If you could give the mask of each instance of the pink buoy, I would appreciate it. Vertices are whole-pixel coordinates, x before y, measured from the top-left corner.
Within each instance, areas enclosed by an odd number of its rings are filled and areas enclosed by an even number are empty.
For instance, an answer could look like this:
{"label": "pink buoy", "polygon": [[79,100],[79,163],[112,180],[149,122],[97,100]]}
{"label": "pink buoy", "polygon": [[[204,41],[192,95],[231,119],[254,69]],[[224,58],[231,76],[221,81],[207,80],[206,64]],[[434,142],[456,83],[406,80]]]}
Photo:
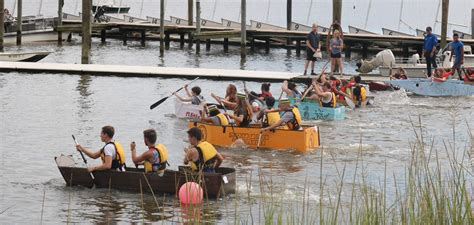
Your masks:
{"label": "pink buoy", "polygon": [[187,182],[180,187],[179,192],[179,198],[181,203],[187,205],[191,204],[195,205],[197,204],[201,204],[203,200],[203,191],[201,187],[197,183],[193,182]]}

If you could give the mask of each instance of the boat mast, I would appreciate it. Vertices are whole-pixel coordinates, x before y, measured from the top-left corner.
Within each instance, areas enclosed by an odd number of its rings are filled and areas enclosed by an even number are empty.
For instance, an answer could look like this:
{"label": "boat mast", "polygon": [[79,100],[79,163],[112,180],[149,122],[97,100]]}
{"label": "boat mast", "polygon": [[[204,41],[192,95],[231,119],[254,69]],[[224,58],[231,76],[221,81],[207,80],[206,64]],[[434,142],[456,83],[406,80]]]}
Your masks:
{"label": "boat mast", "polygon": [[438,17],[440,9],[441,4],[441,0],[438,1],[438,6],[435,18],[435,21],[432,29],[433,31],[434,32],[436,28],[436,24],[438,23]]}
{"label": "boat mast", "polygon": [[266,21],[268,24],[269,17],[269,13],[271,2],[271,0],[268,0],[267,12],[266,17]]}
{"label": "boat mast", "polygon": [[369,3],[369,4],[366,17],[364,28],[365,30],[367,27],[368,19],[371,8],[372,0],[370,0]]}
{"label": "boat mast", "polygon": [[43,0],[41,0],[40,3],[38,11],[38,14],[36,15],[41,15],[42,6],[43,2]]}
{"label": "boat mast", "polygon": [[399,17],[398,32],[400,29],[400,24],[402,21],[402,16],[403,4],[403,0],[401,2]]}
{"label": "boat mast", "polygon": [[212,16],[212,20],[214,20],[217,3],[217,0],[215,0],[213,10]]}
{"label": "boat mast", "polygon": [[142,0],[141,3],[140,16],[139,15],[140,19],[142,16],[143,6],[144,4],[144,0]]}
{"label": "boat mast", "polygon": [[15,14],[17,2],[17,0],[15,0],[13,6],[13,10],[11,14],[12,14],[13,17]]}
{"label": "boat mast", "polygon": [[312,9],[313,0],[311,0],[308,13],[307,18],[306,24],[310,23],[309,22],[310,17]]}

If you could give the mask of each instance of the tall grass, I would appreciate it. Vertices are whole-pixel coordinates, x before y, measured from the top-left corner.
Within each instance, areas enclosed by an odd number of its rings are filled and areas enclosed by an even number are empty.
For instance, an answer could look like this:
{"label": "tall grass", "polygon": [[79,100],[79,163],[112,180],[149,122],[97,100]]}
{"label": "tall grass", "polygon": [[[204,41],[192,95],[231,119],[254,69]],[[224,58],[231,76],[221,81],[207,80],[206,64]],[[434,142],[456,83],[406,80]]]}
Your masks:
{"label": "tall grass", "polygon": [[[378,184],[369,181],[362,155],[362,149],[358,151],[354,172],[350,176],[351,184],[344,183],[347,178],[346,164],[341,168],[336,167],[337,179],[334,190],[326,190],[326,177],[323,171],[323,163],[330,159],[325,158],[324,149],[321,149],[319,184],[319,202],[309,199],[309,190],[313,188],[306,178],[299,203],[295,200],[284,200],[281,193],[275,192],[263,172],[259,170],[259,178],[260,196],[257,203],[260,207],[258,214],[263,213],[263,217],[251,222],[253,224],[382,224],[474,224],[473,208],[472,203],[472,173],[466,168],[471,168],[470,161],[472,145],[467,144],[465,148],[460,148],[456,143],[455,119],[453,122],[453,137],[449,140],[438,138],[441,147],[435,145],[435,140],[426,140],[426,132],[423,128],[420,116],[417,123],[411,122],[416,140],[410,143],[410,156],[405,168],[404,177],[397,174],[387,174],[387,162],[384,162],[384,170],[383,177],[378,179]],[[249,224],[248,216],[242,215],[235,215],[241,219],[234,224]],[[344,199],[343,190],[351,189],[349,198]],[[324,196],[330,195],[332,191],[334,198],[329,197],[324,202]],[[341,203],[348,200],[348,204]],[[250,210],[250,214],[255,213]]]}

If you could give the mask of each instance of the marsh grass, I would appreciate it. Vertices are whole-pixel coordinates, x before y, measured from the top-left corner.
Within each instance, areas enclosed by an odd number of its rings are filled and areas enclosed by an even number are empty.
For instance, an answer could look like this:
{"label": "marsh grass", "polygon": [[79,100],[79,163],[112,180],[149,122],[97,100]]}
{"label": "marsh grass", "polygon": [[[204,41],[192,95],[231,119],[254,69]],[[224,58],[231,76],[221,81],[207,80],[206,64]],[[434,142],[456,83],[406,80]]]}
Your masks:
{"label": "marsh grass", "polygon": [[[320,149],[320,159],[319,188],[319,201],[309,199],[309,190],[313,188],[306,177],[302,192],[299,200],[293,200],[283,199],[283,194],[274,191],[271,181],[260,169],[258,175],[260,194],[257,198],[258,214],[263,213],[263,217],[259,217],[257,221],[249,221],[247,215],[240,215],[236,209],[236,218],[241,218],[233,224],[237,224],[359,224],[474,224],[472,189],[472,173],[467,169],[471,167],[471,156],[473,149],[473,143],[469,143],[463,148],[456,144],[456,119],[452,120],[452,139],[438,138],[441,147],[435,145],[436,141],[426,139],[427,133],[422,127],[421,115],[415,123],[410,119],[415,139],[410,145],[410,155],[405,167],[403,175],[394,173],[387,174],[387,161],[382,162],[384,170],[383,176],[374,184],[373,179],[368,179],[361,147],[358,152],[354,172],[349,174],[345,164],[339,169],[332,155],[329,159],[325,155],[324,147]],[[334,161],[337,178],[333,190],[326,190],[327,177],[323,171],[323,165],[328,160]],[[247,190],[250,214],[254,214],[250,198],[250,190]],[[348,198],[342,193],[349,188],[351,192]],[[455,111],[451,117],[456,118]],[[469,130],[469,136],[472,140],[472,135]],[[351,183],[344,182],[351,179]],[[341,203],[348,200],[348,204]],[[248,183],[247,188],[252,186]]]}

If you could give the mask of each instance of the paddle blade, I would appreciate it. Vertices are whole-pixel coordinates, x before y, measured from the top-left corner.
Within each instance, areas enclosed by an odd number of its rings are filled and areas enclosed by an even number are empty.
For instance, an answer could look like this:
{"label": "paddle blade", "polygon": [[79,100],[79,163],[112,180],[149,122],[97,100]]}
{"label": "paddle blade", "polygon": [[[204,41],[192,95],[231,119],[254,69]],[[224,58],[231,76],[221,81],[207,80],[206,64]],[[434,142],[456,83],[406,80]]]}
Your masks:
{"label": "paddle blade", "polygon": [[350,98],[346,97],[345,96],[345,100],[349,108],[350,106],[351,109],[355,109],[355,104],[354,103]]}
{"label": "paddle blade", "polygon": [[167,97],[165,97],[161,99],[155,103],[150,106],[150,110],[154,109],[156,107],[161,104],[169,98],[169,96]]}

